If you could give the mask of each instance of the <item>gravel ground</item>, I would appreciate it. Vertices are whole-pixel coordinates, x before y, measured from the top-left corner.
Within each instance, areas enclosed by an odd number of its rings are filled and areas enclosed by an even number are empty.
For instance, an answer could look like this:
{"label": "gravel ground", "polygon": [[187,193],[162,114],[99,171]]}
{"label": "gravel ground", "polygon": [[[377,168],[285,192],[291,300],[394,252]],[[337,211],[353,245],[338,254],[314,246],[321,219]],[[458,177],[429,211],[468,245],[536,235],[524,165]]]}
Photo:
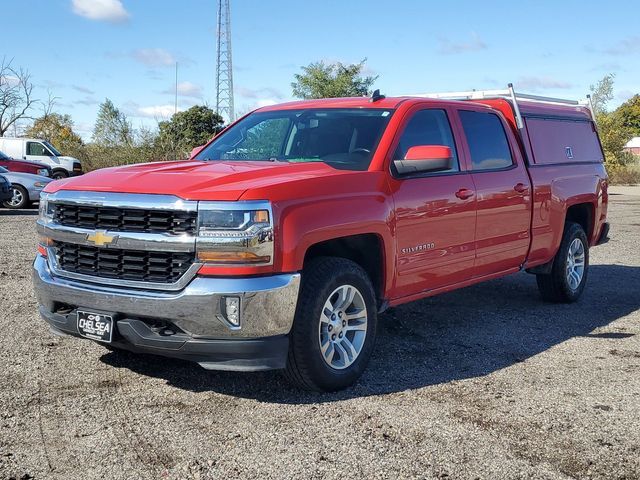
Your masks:
{"label": "gravel ground", "polygon": [[0,440],[0,478],[448,478],[640,478],[640,191],[639,187],[611,197],[612,242],[593,250],[589,282],[581,300],[573,305],[547,305],[539,299],[533,277],[523,273],[397,308],[382,316],[379,342],[367,372],[356,387],[333,395],[302,394],[289,386],[276,372],[245,374],[208,372],[188,363],[122,353],[112,353],[92,342],[51,336],[38,315],[30,278],[36,240],[33,212],[0,212]]}

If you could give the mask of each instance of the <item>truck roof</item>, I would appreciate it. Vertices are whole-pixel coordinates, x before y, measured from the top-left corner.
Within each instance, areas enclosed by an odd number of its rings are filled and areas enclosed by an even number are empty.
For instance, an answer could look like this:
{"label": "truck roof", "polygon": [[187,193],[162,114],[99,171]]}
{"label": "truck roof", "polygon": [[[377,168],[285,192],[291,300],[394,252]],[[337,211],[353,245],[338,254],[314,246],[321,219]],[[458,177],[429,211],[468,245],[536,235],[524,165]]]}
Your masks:
{"label": "truck roof", "polygon": [[[505,98],[452,99],[448,98],[432,98],[421,96],[399,96],[397,97],[387,97],[373,102],[370,97],[354,97],[319,99],[295,101],[267,106],[258,109],[258,111],[270,111],[294,109],[321,108],[369,108],[394,109],[404,103],[433,103],[437,105],[450,104],[458,105],[469,102],[500,111],[511,123],[515,124],[515,115],[512,102]],[[518,105],[522,113],[533,115],[542,115],[572,117],[578,119],[591,119],[591,114],[587,106],[554,103],[519,100]]]}

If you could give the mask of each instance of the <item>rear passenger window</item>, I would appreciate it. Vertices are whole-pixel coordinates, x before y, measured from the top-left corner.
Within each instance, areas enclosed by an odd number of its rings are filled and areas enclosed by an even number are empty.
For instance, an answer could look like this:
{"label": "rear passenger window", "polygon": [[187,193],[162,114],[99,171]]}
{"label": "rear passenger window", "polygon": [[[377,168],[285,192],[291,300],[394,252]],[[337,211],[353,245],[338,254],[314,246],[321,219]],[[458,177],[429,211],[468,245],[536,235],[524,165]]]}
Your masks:
{"label": "rear passenger window", "polygon": [[445,110],[433,109],[419,111],[410,119],[402,134],[397,148],[394,154],[394,159],[404,159],[409,148],[415,146],[438,145],[450,147],[453,156],[452,169],[438,172],[439,174],[459,171],[459,166],[454,139],[447,115]]}
{"label": "rear passenger window", "polygon": [[459,111],[461,121],[470,151],[473,170],[488,170],[506,168],[513,165],[513,161],[506,134],[501,121],[497,115],[490,113],[471,111]]}

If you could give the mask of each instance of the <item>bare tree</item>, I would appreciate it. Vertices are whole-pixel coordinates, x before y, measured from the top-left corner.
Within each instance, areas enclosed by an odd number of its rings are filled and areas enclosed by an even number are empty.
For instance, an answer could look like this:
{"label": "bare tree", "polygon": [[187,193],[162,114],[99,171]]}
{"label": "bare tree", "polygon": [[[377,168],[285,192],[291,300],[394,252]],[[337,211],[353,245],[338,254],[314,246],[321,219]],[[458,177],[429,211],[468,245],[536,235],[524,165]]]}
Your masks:
{"label": "bare tree", "polygon": [[4,136],[5,132],[20,119],[31,119],[29,112],[34,107],[38,100],[33,97],[33,92],[34,86],[31,81],[31,76],[28,71],[21,68],[14,68],[10,59],[8,62],[4,56],[0,63],[0,136]]}

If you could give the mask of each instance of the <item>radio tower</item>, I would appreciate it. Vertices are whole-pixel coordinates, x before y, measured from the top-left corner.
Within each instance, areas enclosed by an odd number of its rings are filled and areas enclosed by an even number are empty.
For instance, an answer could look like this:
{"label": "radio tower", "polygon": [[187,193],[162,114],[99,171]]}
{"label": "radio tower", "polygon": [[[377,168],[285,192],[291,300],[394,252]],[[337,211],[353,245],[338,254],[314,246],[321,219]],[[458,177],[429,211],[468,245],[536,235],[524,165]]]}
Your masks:
{"label": "radio tower", "polygon": [[219,115],[227,118],[230,123],[234,120],[233,74],[232,65],[231,31],[230,26],[230,0],[218,0],[217,33],[217,52],[216,75],[216,110]]}

